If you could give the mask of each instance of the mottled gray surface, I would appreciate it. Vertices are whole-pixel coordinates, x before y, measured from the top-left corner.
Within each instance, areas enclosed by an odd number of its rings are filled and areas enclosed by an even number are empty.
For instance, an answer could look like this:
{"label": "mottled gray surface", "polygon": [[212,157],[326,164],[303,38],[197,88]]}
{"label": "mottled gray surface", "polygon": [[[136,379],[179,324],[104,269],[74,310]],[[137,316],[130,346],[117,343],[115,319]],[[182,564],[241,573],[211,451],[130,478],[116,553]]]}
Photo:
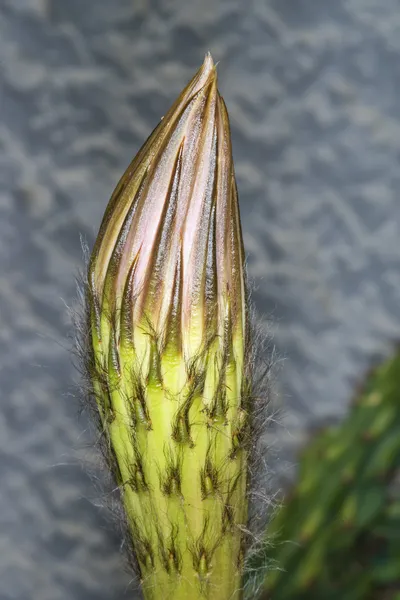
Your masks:
{"label": "mottled gray surface", "polygon": [[133,597],[118,552],[119,541],[102,513],[91,504],[97,493],[77,460],[87,440],[85,420],[77,420],[77,401],[70,393],[74,373],[68,352],[66,304],[74,297],[74,276],[81,263],[80,232],[92,243],[106,202],[122,170],[210,48],[219,64],[220,82],[231,116],[246,245],[251,273],[257,283],[255,298],[259,310],[272,321],[275,342],[284,361],[277,382],[289,432],[280,433],[275,445],[289,450],[301,443],[306,425],[343,415],[353,386],[374,358],[389,353],[392,340],[400,336],[400,167],[400,13],[398,0],[157,0],[0,0],[0,469],[0,600],[107,600]]}

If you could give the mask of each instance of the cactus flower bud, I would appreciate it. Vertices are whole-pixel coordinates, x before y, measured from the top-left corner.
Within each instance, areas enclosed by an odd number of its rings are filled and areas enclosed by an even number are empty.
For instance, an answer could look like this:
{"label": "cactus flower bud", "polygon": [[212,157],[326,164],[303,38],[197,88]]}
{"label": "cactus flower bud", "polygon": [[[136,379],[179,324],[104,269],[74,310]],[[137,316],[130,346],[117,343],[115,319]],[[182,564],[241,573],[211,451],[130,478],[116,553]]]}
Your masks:
{"label": "cactus flower bud", "polygon": [[90,322],[91,374],[94,394],[116,473],[146,600],[205,598],[223,600],[240,599],[244,530],[247,520],[247,449],[249,413],[246,368],[247,312],[243,248],[227,111],[217,88],[217,75],[211,56],[207,55],[203,65],[147,140],[122,177],[108,205],[89,264],[87,301]]}

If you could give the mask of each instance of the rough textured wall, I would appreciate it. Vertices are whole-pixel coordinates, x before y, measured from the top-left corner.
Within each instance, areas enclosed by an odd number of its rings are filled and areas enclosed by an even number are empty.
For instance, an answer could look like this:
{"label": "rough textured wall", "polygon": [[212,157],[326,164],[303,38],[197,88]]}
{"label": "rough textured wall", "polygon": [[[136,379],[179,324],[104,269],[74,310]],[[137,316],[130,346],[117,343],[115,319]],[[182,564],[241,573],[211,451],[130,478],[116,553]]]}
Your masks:
{"label": "rough textured wall", "polygon": [[209,49],[220,64],[221,88],[230,109],[245,237],[251,274],[258,284],[254,296],[259,310],[270,320],[276,346],[285,360],[277,378],[289,433],[282,431],[275,442],[288,455],[302,441],[306,425],[340,417],[345,411],[353,387],[373,359],[390,351],[390,342],[400,336],[400,107],[400,14],[397,0],[161,0],[0,0],[0,342],[0,562],[1,600],[106,600],[132,597],[129,576],[122,573],[118,537],[92,503],[97,494],[79,461],[88,438],[85,421],[77,419],[78,404],[71,385],[74,376],[66,337],[69,326],[65,307],[74,297],[74,274],[82,263],[79,233],[92,243],[105,205],[121,172]]}

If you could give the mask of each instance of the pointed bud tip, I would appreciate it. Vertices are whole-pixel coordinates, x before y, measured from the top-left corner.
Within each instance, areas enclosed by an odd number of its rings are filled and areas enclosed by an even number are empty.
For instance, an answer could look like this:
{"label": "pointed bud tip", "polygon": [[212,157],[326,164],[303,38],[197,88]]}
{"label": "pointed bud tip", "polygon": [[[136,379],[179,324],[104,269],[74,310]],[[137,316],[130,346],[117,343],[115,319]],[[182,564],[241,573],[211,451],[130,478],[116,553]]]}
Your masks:
{"label": "pointed bud tip", "polygon": [[216,83],[217,79],[217,72],[215,63],[210,52],[207,52],[204,59],[203,63],[198,73],[199,77],[199,81],[204,85],[212,82]]}
{"label": "pointed bud tip", "polygon": [[210,51],[208,51],[205,56],[203,64],[203,68],[209,72],[213,69],[215,69],[215,64],[211,54]]}

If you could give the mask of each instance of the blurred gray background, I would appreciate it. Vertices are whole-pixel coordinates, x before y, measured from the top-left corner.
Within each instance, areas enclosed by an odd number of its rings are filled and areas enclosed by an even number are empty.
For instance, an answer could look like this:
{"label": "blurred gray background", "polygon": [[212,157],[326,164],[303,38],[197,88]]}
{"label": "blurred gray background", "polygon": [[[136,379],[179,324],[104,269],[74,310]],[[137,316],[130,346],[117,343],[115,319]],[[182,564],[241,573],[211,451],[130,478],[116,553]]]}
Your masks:
{"label": "blurred gray background", "polygon": [[256,281],[254,300],[282,360],[276,373],[275,393],[284,412],[283,425],[273,434],[275,452],[296,464],[296,450],[305,440],[308,427],[340,419],[345,413],[355,387],[369,366],[388,353],[400,334],[400,2],[394,0],[41,0],[0,0],[0,600],[115,600],[135,597],[128,574],[124,573],[119,548],[120,538],[97,505],[97,493],[81,460],[95,460],[86,446],[89,439],[85,418],[79,418],[73,383],[76,377],[68,350],[70,325],[66,308],[74,299],[74,278],[82,262],[80,233],[92,244],[109,196],[124,168],[210,49],[219,62],[220,86],[230,112],[245,240],[251,277]]}

